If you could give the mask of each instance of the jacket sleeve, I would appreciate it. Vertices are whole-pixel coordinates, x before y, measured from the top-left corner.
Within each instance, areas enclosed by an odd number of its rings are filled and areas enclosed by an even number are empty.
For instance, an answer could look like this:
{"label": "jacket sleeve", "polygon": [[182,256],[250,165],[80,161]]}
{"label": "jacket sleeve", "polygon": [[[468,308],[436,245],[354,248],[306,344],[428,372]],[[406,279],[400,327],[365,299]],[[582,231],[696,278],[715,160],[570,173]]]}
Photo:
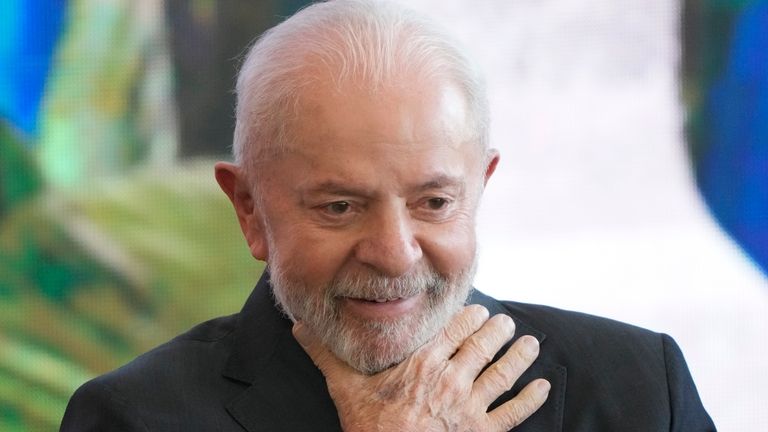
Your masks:
{"label": "jacket sleeve", "polygon": [[125,432],[147,432],[148,430],[135,410],[124,400],[114,393],[110,388],[98,381],[90,381],[79,388],[70,399],[60,426],[60,432],[89,432],[93,431],[114,432],[118,431]]}
{"label": "jacket sleeve", "polygon": [[663,334],[662,338],[667,375],[667,380],[671,412],[671,432],[705,432],[716,431],[715,425],[704,408],[680,348],[670,336]]}

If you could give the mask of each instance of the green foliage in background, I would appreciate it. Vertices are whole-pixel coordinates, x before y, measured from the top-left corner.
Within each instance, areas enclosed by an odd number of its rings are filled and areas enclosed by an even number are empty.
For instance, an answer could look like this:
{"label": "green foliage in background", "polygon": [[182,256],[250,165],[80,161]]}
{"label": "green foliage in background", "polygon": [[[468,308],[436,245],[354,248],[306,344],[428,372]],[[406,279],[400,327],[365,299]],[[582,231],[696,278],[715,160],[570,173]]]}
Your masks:
{"label": "green foliage in background", "polygon": [[205,319],[238,311],[263,267],[250,257],[229,204],[213,180],[212,162],[201,162],[157,170],[143,169],[125,177],[97,181],[67,193],[46,191],[16,206],[0,220],[0,404],[0,431],[56,431],[69,396],[84,380],[114,368]]}
{"label": "green foliage in background", "polygon": [[42,187],[42,179],[35,163],[22,138],[4,121],[0,120],[0,221],[11,208],[39,192]]}

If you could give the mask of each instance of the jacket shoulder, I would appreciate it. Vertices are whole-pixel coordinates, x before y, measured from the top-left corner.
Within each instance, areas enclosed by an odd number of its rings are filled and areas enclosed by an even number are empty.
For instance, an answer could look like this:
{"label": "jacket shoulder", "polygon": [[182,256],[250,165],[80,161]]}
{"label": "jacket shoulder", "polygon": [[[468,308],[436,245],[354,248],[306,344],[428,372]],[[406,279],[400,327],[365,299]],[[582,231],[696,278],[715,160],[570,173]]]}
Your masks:
{"label": "jacket shoulder", "polygon": [[237,324],[238,314],[228,316],[216,318],[197,325],[186,332],[140,355],[130,362],[123,366],[96,379],[105,383],[139,380],[146,380],[148,376],[163,380],[172,378],[181,373],[204,372],[196,369],[203,367],[207,369],[218,360],[225,359],[231,345],[231,337]]}
{"label": "jacket shoulder", "polygon": [[549,335],[558,335],[565,333],[574,336],[582,336],[589,339],[600,338],[631,338],[635,344],[638,339],[654,344],[660,343],[661,334],[641,327],[612,319],[579,312],[561,309],[549,306],[509,301],[501,301],[501,303],[511,316],[515,317]]}
{"label": "jacket shoulder", "polygon": [[678,346],[670,336],[633,325],[602,317],[540,305],[505,301],[500,302],[512,317],[546,335],[541,347],[540,361],[562,365],[567,369],[567,390],[564,424],[605,424],[615,417],[616,423],[637,424],[636,428],[629,427],[625,430],[651,430],[662,428],[673,431],[714,431],[715,427],[704,409],[682,353]]}
{"label": "jacket shoulder", "polygon": [[[231,350],[234,332],[239,316],[235,314],[210,320],[141,355],[118,369],[97,377],[83,384],[70,399],[61,427],[61,431],[74,430],[178,430],[178,422],[184,419],[170,419],[167,413],[196,413],[212,421],[221,422],[221,405],[215,402],[228,399],[242,387],[238,384],[222,378],[222,372]],[[208,416],[200,411],[211,411]]]}
{"label": "jacket shoulder", "polygon": [[[614,382],[622,380],[637,386],[656,386],[659,391],[665,388],[665,379],[667,368],[666,343],[673,340],[668,336],[636,326],[611,319],[579,312],[569,311],[547,306],[505,301],[501,302],[514,319],[540,331],[546,335],[541,346],[541,358],[563,365],[568,368],[569,380],[600,383],[609,377]],[[639,377],[648,377],[644,383],[633,383]]]}

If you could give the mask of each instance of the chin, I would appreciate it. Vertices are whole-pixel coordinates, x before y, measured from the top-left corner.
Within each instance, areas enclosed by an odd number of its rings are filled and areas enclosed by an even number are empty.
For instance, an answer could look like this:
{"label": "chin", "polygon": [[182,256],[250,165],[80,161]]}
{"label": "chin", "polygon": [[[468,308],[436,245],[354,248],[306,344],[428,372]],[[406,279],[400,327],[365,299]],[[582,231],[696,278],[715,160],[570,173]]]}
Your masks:
{"label": "chin", "polygon": [[335,354],[353,368],[366,375],[372,375],[400,364],[424,344],[424,341],[406,340],[401,340],[394,343],[390,341],[373,338],[369,338],[362,346],[354,346],[344,347],[338,350],[333,350]]}
{"label": "chin", "polygon": [[336,356],[361,373],[371,375],[401,363],[427,342],[431,341],[463,303],[437,314],[430,310],[424,310],[418,315],[399,320],[361,321],[353,318],[341,319],[325,331],[321,331],[323,342]]}

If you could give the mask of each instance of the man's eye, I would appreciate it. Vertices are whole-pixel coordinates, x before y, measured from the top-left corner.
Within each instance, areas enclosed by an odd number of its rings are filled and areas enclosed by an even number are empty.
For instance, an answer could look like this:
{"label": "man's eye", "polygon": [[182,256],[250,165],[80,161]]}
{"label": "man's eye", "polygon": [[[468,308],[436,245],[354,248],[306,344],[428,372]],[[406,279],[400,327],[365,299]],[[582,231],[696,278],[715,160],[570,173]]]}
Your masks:
{"label": "man's eye", "polygon": [[347,212],[350,208],[350,203],[343,201],[334,202],[326,206],[329,212],[335,214],[343,214]]}
{"label": "man's eye", "polygon": [[432,210],[439,210],[443,208],[448,204],[448,200],[447,200],[443,198],[432,198],[428,200],[427,201],[427,206]]}

